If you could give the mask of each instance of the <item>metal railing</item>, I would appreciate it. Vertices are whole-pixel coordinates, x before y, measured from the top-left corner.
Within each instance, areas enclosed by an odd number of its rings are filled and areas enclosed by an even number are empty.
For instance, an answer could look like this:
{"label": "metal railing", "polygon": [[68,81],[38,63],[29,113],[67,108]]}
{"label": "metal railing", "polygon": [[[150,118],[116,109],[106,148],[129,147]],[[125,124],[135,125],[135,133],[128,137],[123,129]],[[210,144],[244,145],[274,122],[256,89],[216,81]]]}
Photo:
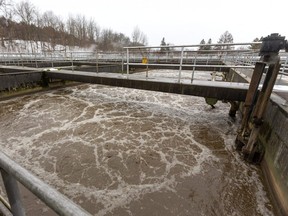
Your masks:
{"label": "metal railing", "polygon": [[[7,203],[4,205],[0,205],[0,216],[1,214],[1,209],[3,209],[2,214],[6,215],[10,211],[14,216],[24,216],[25,214],[24,206],[22,204],[20,190],[19,192],[17,181],[19,182],[34,194],[53,210],[60,215],[79,216],[85,216],[92,215],[77,205],[69,199],[51,187],[22,167],[14,161],[7,156],[7,155],[0,151],[0,169],[2,177],[6,191],[9,201],[9,207]],[[6,206],[6,212],[4,207],[2,206]],[[0,199],[0,204],[2,203]]]}
{"label": "metal railing", "polygon": [[[211,68],[219,68],[220,72],[224,68],[237,68],[250,69],[254,68],[255,63],[259,60],[258,50],[244,49],[242,47],[254,44],[260,44],[260,42],[253,43],[239,43],[219,44],[193,45],[171,46],[152,46],[124,47],[125,52],[98,52],[100,51],[88,52],[84,51],[80,52],[61,51],[37,53],[0,53],[0,62],[5,65],[15,65],[24,67],[27,62],[34,62],[36,69],[41,63],[45,63],[46,67],[54,67],[56,61],[57,63],[66,62],[74,71],[74,66],[76,62],[83,61],[95,64],[96,70],[98,72],[100,64],[106,62],[116,62],[122,64],[122,73],[125,65],[127,68],[127,78],[129,75],[130,66],[145,66],[147,69],[147,77],[149,67],[158,66],[179,68],[179,77],[178,81],[180,82],[182,70],[193,67],[192,82],[196,68],[210,67]],[[285,53],[280,53],[281,61],[282,65],[280,71],[280,79],[284,76],[288,75],[287,61],[288,57]],[[214,47],[209,50],[197,50],[194,48],[198,48],[201,46]],[[233,49],[215,49],[215,47],[233,47]],[[143,63],[142,61],[144,57],[147,58],[147,62]],[[236,49],[238,45],[241,48]],[[226,64],[221,64],[221,62]]]}
{"label": "metal railing", "polygon": [[97,52],[99,51],[91,52],[61,52],[54,52],[32,53],[0,53],[0,64],[5,65],[13,65],[20,66],[24,67],[26,63],[34,63],[37,69],[40,63],[45,63],[50,64],[51,67],[54,67],[54,63],[68,63],[73,66],[74,62],[80,62],[82,61],[95,63],[97,65],[102,62],[122,62],[124,57],[123,52]]}
{"label": "metal railing", "polygon": [[[148,75],[148,67],[150,66],[179,67],[178,82],[180,82],[181,78],[181,74],[182,68],[187,67],[192,67],[193,69],[191,81],[193,81],[194,73],[196,68],[202,67],[225,68],[254,68],[254,65],[243,65],[243,60],[241,65],[239,64],[240,60],[239,53],[245,53],[250,54],[256,60],[256,52],[249,49],[243,50],[230,50],[236,46],[246,46],[256,44],[262,44],[258,42],[251,42],[249,43],[232,43],[214,44],[210,44],[202,45],[202,44],[174,46],[144,46],[128,47],[124,47],[126,50],[126,57],[127,79],[129,76],[130,66],[134,66],[145,65],[147,68],[147,77]],[[152,63],[154,64],[149,63],[149,59],[153,59],[153,54],[160,52],[166,50],[161,53],[166,54],[166,58],[170,55],[170,59],[177,59],[179,63],[174,64]],[[213,47],[218,47],[221,49],[215,50],[207,50],[195,51],[194,49],[195,55],[190,54],[194,52],[188,49],[199,48],[200,46]],[[236,57],[238,61],[238,64],[230,65],[209,64],[209,60],[216,60],[224,62],[236,62]],[[143,59],[142,63],[132,63],[130,61],[134,56],[134,62],[135,62],[135,54],[135,50],[139,50],[140,53]],[[200,65],[196,63],[203,60],[206,62]],[[235,55],[227,54],[232,52],[238,53]],[[156,52],[151,52],[151,50],[156,49]],[[199,54],[201,53],[205,52],[204,56]],[[193,64],[187,64],[188,61]],[[130,52],[134,50],[134,53]],[[181,50],[174,50],[179,49]]]}
{"label": "metal railing", "polygon": [[285,75],[287,76],[288,74],[288,56],[287,56],[284,64],[281,64],[280,73],[281,74],[280,79],[282,79],[282,76]]}
{"label": "metal railing", "polygon": [[[183,68],[188,67],[193,68],[191,81],[193,81],[194,73],[196,68],[220,68],[220,72],[222,68],[233,68],[252,69],[255,67],[255,63],[260,61],[259,50],[243,49],[234,49],[238,46],[246,46],[256,44],[261,44],[261,42],[254,42],[250,43],[233,43],[219,44],[193,45],[171,46],[146,46],[128,47],[124,47],[126,50],[126,63],[125,63],[127,70],[127,78],[129,78],[130,70],[130,66],[146,66],[147,70],[146,77],[148,77],[148,70],[149,66],[175,67],[179,67],[178,82],[181,80],[181,72]],[[288,74],[287,62],[288,56],[280,54],[283,63],[280,69],[280,79],[282,79],[282,75],[287,76]],[[190,49],[201,46],[216,47],[233,47],[233,49],[192,50]],[[217,61],[224,64],[214,64]],[[160,63],[155,63],[155,60],[157,61]],[[144,58],[146,60],[141,62]]]}

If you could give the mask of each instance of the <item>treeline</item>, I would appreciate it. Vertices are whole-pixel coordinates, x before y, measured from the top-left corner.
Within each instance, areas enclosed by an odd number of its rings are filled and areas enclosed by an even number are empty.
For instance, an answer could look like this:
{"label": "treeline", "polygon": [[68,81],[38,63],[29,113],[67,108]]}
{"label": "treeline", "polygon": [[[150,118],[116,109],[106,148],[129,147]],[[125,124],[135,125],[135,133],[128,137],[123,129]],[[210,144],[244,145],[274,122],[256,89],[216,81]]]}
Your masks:
{"label": "treeline", "polygon": [[[207,42],[206,44],[205,39],[202,39],[200,43],[199,49],[202,53],[203,52],[211,50],[230,50],[234,49],[234,46],[230,45],[225,45],[221,46],[221,45],[216,46],[212,46],[212,39],[210,38]],[[234,42],[233,39],[233,37],[231,33],[227,31],[225,31],[220,37],[218,41],[217,40],[217,44],[230,44]],[[250,49],[255,50],[260,49],[261,45],[262,44],[253,44],[247,47],[240,47],[237,49]],[[255,38],[252,42],[261,42],[263,38],[262,36],[259,40],[259,38]]]}
{"label": "treeline", "polygon": [[57,45],[62,45],[61,47],[66,50],[67,48],[76,47],[91,47],[92,45],[99,50],[106,51],[113,51],[120,50],[123,46],[136,45],[147,45],[147,36],[137,27],[135,27],[131,35],[131,39],[122,33],[117,33],[110,29],[101,29],[100,27],[93,18],[88,18],[83,15],[70,16],[65,20],[55,14],[51,11],[40,13],[33,4],[28,1],[23,1],[15,5],[9,0],[0,0],[0,32],[1,46],[4,47],[14,45],[16,40],[22,40],[31,44],[30,50],[36,52],[36,50],[47,51],[53,51],[57,49]]}

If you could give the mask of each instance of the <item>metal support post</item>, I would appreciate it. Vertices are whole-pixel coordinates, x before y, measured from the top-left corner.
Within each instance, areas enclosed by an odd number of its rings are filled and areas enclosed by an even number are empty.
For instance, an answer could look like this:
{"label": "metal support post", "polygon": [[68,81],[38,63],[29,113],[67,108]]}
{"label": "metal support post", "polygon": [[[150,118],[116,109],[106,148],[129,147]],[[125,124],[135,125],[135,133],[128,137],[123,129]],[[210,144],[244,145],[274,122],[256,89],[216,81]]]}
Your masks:
{"label": "metal support post", "polygon": [[11,211],[14,216],[25,216],[25,212],[23,207],[17,182],[12,176],[5,171],[1,169],[1,173],[2,177],[5,187],[6,192],[11,206]]}
{"label": "metal support post", "polygon": [[194,63],[193,71],[192,72],[191,83],[192,83],[194,79],[195,67],[197,59],[197,54],[195,53],[194,61],[193,65]]}
{"label": "metal support post", "polygon": [[121,71],[123,75],[124,69],[124,54],[122,50],[121,54],[122,62],[121,67]]}
{"label": "metal support post", "polygon": [[255,110],[253,114],[254,122],[257,118],[258,119],[260,120],[263,116],[265,112],[268,102],[278,75],[280,67],[280,59],[278,55],[278,59],[275,64],[269,66],[262,88],[259,94],[258,99]]}
{"label": "metal support post", "polygon": [[70,56],[71,61],[72,71],[74,71],[73,57],[73,53],[71,51]]}
{"label": "metal support post", "polygon": [[252,124],[253,122],[251,133],[248,142],[245,146],[242,151],[244,154],[245,159],[246,159],[251,162],[253,162],[255,153],[256,153],[257,144],[259,131],[261,126],[263,122],[263,119],[269,100],[271,94],[275,83],[277,78],[280,67],[280,59],[278,55],[278,60],[275,65],[270,65],[262,88],[260,93],[259,94],[258,98],[253,115],[253,119]]}
{"label": "metal support post", "polygon": [[[0,163],[1,171],[4,183],[10,203],[12,210],[12,214],[15,216],[21,215],[19,216],[25,215],[21,204],[20,199],[19,191],[17,185],[16,180],[34,194],[41,200],[49,207],[57,213],[57,215],[85,216],[92,215],[74,203],[66,197],[33,175],[28,171],[19,165],[2,152],[0,150]],[[12,196],[11,200],[9,196]]]}
{"label": "metal support post", "polygon": [[230,105],[231,105],[230,108],[229,112],[229,116],[233,118],[236,117],[236,112],[238,111],[239,107],[239,102],[233,101],[229,101]]}
{"label": "metal support post", "polygon": [[184,47],[182,47],[181,50],[181,56],[179,70],[178,83],[180,83],[181,78],[181,74],[183,61]]}
{"label": "metal support post", "polygon": [[129,48],[127,48],[127,54],[126,58],[127,62],[127,80],[129,77]]}
{"label": "metal support post", "polygon": [[[250,162],[260,162],[264,154],[261,148],[258,144],[258,138],[263,119],[271,94],[279,72],[280,68],[280,58],[278,54],[280,49],[287,48],[287,41],[283,40],[286,38],[276,34],[272,34],[264,39],[260,50],[261,62],[256,63],[255,67],[250,84],[246,97],[244,106],[242,123],[235,142],[237,150],[242,150],[243,155],[244,153],[244,158]],[[270,65],[269,66],[263,85],[260,92],[258,93],[259,85],[266,65]]]}
{"label": "metal support post", "polygon": [[20,52],[20,57],[22,65],[23,68],[24,66],[24,62],[22,61],[24,61],[21,53]]}
{"label": "metal support post", "polygon": [[96,50],[96,73],[99,73],[99,63],[98,60],[99,62],[98,57],[98,50]]}
{"label": "metal support post", "polygon": [[52,69],[54,66],[53,59],[53,55],[51,51],[51,61]]}
{"label": "metal support post", "polygon": [[35,53],[35,64],[36,68],[38,68],[37,55],[36,51]]}
{"label": "metal support post", "polygon": [[257,62],[255,66],[254,72],[253,72],[251,80],[248,91],[246,97],[244,105],[242,122],[240,130],[241,136],[245,136],[245,130],[244,130],[247,126],[249,119],[256,101],[257,96],[257,92],[263,73],[265,69],[266,64],[262,62]]}
{"label": "metal support post", "polygon": [[225,52],[223,60],[223,63],[225,63],[227,58],[227,52]]}

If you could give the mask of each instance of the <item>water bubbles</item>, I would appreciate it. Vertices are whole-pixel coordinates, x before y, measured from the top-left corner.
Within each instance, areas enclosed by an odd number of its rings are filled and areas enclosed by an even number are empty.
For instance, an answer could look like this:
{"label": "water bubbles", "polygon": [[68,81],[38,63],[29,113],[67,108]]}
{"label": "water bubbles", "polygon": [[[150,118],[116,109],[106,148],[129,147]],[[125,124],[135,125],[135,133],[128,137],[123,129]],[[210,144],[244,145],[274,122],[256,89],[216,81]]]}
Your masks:
{"label": "water bubbles", "polygon": [[[94,214],[101,215],[153,214],[166,215],[192,214],[199,215],[211,215],[216,212],[226,215],[232,215],[231,209],[240,214],[248,213],[236,204],[235,199],[248,200],[251,207],[248,211],[250,215],[259,215],[264,212],[273,214],[265,205],[269,202],[262,187],[255,187],[260,181],[258,176],[254,174],[252,178],[242,173],[252,168],[244,165],[233,151],[233,139],[237,126],[229,121],[228,104],[218,103],[213,111],[202,98],[164,93],[85,84],[52,92],[23,97],[9,102],[1,102],[1,113],[0,121],[1,137],[0,144],[5,152],[48,183],[54,186]],[[246,191],[256,191],[264,199],[260,199]],[[170,71],[168,76],[175,76]]]}

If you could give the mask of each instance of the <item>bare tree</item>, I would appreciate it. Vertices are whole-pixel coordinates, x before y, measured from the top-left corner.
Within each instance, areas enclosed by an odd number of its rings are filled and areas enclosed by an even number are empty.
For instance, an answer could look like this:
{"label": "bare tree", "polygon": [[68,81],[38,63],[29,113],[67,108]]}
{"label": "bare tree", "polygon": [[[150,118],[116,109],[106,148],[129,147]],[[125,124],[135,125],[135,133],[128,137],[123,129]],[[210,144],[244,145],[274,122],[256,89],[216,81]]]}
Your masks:
{"label": "bare tree", "polygon": [[42,41],[43,40],[49,42],[50,46],[45,48],[45,49],[50,50],[55,50],[56,40],[56,34],[58,18],[52,11],[48,11],[44,12],[42,21],[43,23],[43,28],[44,32]]}
{"label": "bare tree", "polygon": [[21,1],[20,3],[16,4],[15,9],[15,13],[18,17],[20,21],[23,26],[22,27],[24,35],[24,39],[27,41],[31,41],[30,42],[31,51],[34,52],[34,48],[32,43],[31,42],[32,38],[33,40],[33,35],[35,35],[35,26],[32,26],[34,23],[36,15],[36,9],[34,5],[28,1]]}
{"label": "bare tree", "polygon": [[14,35],[13,25],[11,21],[13,17],[13,6],[11,1],[9,0],[0,0],[0,16],[2,20],[0,21],[5,22],[1,25],[0,30],[1,44],[4,48],[5,46],[4,40],[9,41],[9,44],[12,45],[13,33]]}
{"label": "bare tree", "polygon": [[88,40],[87,33],[87,26],[88,26],[86,17],[82,15],[77,15],[75,19],[74,20],[75,27],[76,33],[75,31],[76,35],[75,35],[80,41],[80,46],[85,46],[87,43],[87,38]]}
{"label": "bare tree", "polygon": [[89,22],[88,20],[87,29],[87,36],[90,43],[98,43],[99,41],[101,30],[99,26],[97,24],[94,19],[90,18]]}
{"label": "bare tree", "polygon": [[6,19],[12,19],[13,15],[13,8],[12,1],[10,0],[0,0],[0,16],[4,17]]}
{"label": "bare tree", "polygon": [[66,22],[66,30],[68,33],[68,34],[72,36],[69,41],[69,44],[71,44],[75,45],[76,41],[76,22],[74,17],[70,15],[68,18],[68,20]]}
{"label": "bare tree", "polygon": [[87,19],[84,15],[71,16],[64,22],[61,17],[57,16],[51,11],[44,12],[43,14],[38,12],[34,5],[27,0],[23,0],[17,4],[13,5],[11,0],[0,0],[0,40],[2,40],[2,45],[9,44],[4,41],[11,40],[11,44],[13,44],[15,39],[18,39],[26,41],[23,48],[27,48],[30,42],[31,51],[38,50],[40,46],[42,50],[54,50],[57,44],[63,44],[66,50],[66,45],[73,46],[89,46],[96,43],[99,49],[106,50],[120,50],[123,46],[136,45],[147,45],[148,41],[147,36],[137,27],[133,30],[132,37],[132,43],[129,37],[121,33],[114,32],[110,29],[105,29],[102,31],[95,21],[94,19]]}
{"label": "bare tree", "polygon": [[133,29],[132,36],[132,44],[133,46],[146,45],[148,44],[148,40],[146,35],[140,30],[138,26],[137,26]]}
{"label": "bare tree", "polygon": [[63,45],[64,46],[64,50],[66,53],[66,47],[68,44],[68,36],[66,31],[66,27],[64,22],[61,17],[58,16],[57,19],[57,28],[56,28],[58,32],[59,36],[58,41],[58,43]]}
{"label": "bare tree", "polygon": [[21,1],[20,3],[16,4],[15,10],[15,14],[20,18],[20,21],[28,25],[31,25],[35,19],[36,9],[34,5],[28,1]]}
{"label": "bare tree", "polygon": [[112,30],[110,29],[103,29],[101,33],[100,41],[98,46],[100,50],[106,51],[111,50],[113,50],[113,40],[114,34]]}
{"label": "bare tree", "polygon": [[[40,31],[38,30],[35,32],[35,36],[34,39],[37,47],[37,51],[39,49],[38,44],[39,41],[40,43],[40,47],[42,51],[44,46],[43,41],[43,36],[42,31]],[[36,10],[35,19],[35,24],[37,28],[42,30],[43,26],[43,23],[42,14],[41,14],[37,11]]]}
{"label": "bare tree", "polygon": [[11,0],[0,0],[0,16],[4,17],[6,19],[12,19],[13,11],[13,5]]}

